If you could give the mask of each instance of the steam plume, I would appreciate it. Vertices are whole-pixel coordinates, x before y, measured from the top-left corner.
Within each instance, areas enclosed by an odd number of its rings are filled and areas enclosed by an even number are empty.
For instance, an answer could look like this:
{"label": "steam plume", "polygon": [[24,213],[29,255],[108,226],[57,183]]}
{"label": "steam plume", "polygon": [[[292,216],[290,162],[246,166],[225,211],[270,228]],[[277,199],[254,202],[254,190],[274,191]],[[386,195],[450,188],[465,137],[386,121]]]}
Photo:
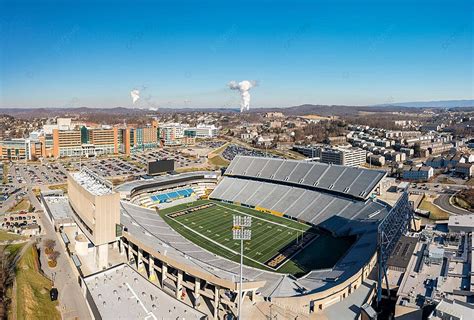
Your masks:
{"label": "steam plume", "polygon": [[136,89],[135,89],[130,92],[130,94],[132,99],[132,103],[135,104],[140,98],[140,91]]}
{"label": "steam plume", "polygon": [[236,81],[232,81],[228,83],[229,88],[232,90],[239,90],[241,97],[241,105],[240,103],[241,108],[240,112],[249,111],[250,101],[250,94],[249,92],[251,88],[257,86],[257,81],[252,81],[244,80],[238,83]]}

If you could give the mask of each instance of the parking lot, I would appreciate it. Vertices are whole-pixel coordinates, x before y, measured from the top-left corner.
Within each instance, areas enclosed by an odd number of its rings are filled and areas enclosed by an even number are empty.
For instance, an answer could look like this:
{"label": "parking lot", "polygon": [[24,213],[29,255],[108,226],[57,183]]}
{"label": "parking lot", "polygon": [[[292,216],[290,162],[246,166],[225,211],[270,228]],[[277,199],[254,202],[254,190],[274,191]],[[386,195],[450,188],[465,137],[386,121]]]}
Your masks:
{"label": "parking lot", "polygon": [[76,162],[72,164],[73,170],[75,171],[80,169],[80,166],[85,166],[100,176],[105,177],[117,177],[133,175],[140,175],[145,173],[145,169],[137,166],[132,163],[121,158],[108,158],[83,161],[80,163]]}
{"label": "parking lot", "polygon": [[14,163],[10,166],[7,178],[9,183],[20,185],[44,185],[65,183],[66,177],[66,170],[61,163],[54,163],[47,162],[43,163],[27,164],[18,163]]}
{"label": "parking lot", "polygon": [[278,157],[273,154],[258,150],[250,149],[237,145],[233,144],[229,144],[226,148],[222,153],[222,155],[225,159],[230,161],[233,160],[236,155],[254,156],[265,157],[269,157],[276,158]]}
{"label": "parking lot", "polygon": [[187,154],[185,149],[182,150],[178,149],[162,149],[158,150],[150,151],[144,153],[131,155],[132,160],[140,163],[146,167],[148,164],[148,162],[160,159],[175,159],[175,168],[180,168],[193,167],[201,165],[205,163],[206,161],[205,157],[193,157]]}
{"label": "parking lot", "polygon": [[[84,159],[81,160],[73,158],[58,160],[58,161],[46,159],[41,163],[37,162],[27,164],[19,162],[9,164],[8,171],[4,181],[9,185],[16,186],[41,186],[56,185],[66,183],[67,175],[67,171],[79,171],[81,166],[86,167],[102,177],[118,177],[139,176],[146,173],[148,162],[160,159],[175,159],[175,168],[189,168],[202,166],[206,164],[206,148],[196,148],[204,152],[200,153],[193,149],[157,149],[133,154],[129,157],[121,156],[104,158]],[[222,143],[215,143],[211,147],[220,146]]]}
{"label": "parking lot", "polygon": [[39,220],[36,213],[32,213],[24,211],[17,213],[8,213],[1,217],[1,226],[4,230],[15,233],[21,234],[25,232],[25,230],[37,229],[39,225]]}

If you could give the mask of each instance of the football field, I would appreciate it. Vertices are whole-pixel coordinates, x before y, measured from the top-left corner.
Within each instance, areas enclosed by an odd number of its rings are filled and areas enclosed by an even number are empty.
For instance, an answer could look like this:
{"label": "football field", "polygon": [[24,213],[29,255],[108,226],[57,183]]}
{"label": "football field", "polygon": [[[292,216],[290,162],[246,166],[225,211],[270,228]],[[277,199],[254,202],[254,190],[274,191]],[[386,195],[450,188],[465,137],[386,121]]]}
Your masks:
{"label": "football field", "polygon": [[[266,268],[276,269],[285,263],[287,259],[299,251],[302,245],[308,244],[312,240],[316,239],[317,235],[309,226],[292,220],[261,212],[249,208],[213,201],[200,201],[182,206],[177,206],[173,212],[166,214],[167,219],[172,220],[175,228],[187,238],[204,248],[208,250],[235,261],[240,258],[240,241],[232,239],[233,215],[246,216],[252,216],[252,239],[244,242],[244,257],[252,262]],[[270,263],[281,254],[285,255],[277,260],[281,263]]]}

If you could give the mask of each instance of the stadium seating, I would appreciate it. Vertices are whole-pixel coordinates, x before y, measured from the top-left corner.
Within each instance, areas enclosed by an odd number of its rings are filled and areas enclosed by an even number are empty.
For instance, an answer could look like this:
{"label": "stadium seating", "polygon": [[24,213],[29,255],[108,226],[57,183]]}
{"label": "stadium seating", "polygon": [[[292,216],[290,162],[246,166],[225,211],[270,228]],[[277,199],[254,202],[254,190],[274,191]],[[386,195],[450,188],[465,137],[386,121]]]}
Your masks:
{"label": "stadium seating", "polygon": [[317,189],[335,192],[354,197],[363,199],[367,199],[371,192],[381,179],[385,176],[385,172],[381,171],[327,164],[316,162],[308,162],[271,158],[236,156],[227,169],[225,174],[229,176],[237,176],[298,184]]}
{"label": "stadium seating", "polygon": [[191,196],[194,192],[195,191],[191,188],[186,188],[188,189],[183,189],[160,194],[158,194],[150,196],[150,198],[153,202],[158,203],[170,202],[177,199]]}
{"label": "stadium seating", "polygon": [[[306,189],[303,187],[296,187],[275,183],[261,181],[241,179],[235,177],[225,176],[211,194],[210,198],[248,205],[259,208],[281,213],[291,217],[323,227],[335,234],[340,234],[348,230],[342,227],[351,220],[359,220],[370,221],[383,217],[387,212],[387,208],[380,203],[371,200],[363,201],[358,201],[353,199],[319,191]],[[336,221],[326,222],[330,219],[334,219],[335,216],[346,223]]]}

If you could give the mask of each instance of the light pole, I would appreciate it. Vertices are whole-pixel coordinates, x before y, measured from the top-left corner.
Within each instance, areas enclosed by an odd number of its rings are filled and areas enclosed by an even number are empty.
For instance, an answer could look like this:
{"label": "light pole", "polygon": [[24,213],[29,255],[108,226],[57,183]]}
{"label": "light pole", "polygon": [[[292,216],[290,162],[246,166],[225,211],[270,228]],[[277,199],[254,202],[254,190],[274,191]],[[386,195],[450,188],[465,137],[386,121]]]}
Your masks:
{"label": "light pole", "polygon": [[243,240],[251,240],[251,230],[250,230],[252,219],[250,216],[241,216],[233,215],[233,227],[232,231],[234,240],[240,240],[240,282],[239,289],[238,312],[238,319],[241,320],[241,307],[243,300],[242,294],[243,274]]}

